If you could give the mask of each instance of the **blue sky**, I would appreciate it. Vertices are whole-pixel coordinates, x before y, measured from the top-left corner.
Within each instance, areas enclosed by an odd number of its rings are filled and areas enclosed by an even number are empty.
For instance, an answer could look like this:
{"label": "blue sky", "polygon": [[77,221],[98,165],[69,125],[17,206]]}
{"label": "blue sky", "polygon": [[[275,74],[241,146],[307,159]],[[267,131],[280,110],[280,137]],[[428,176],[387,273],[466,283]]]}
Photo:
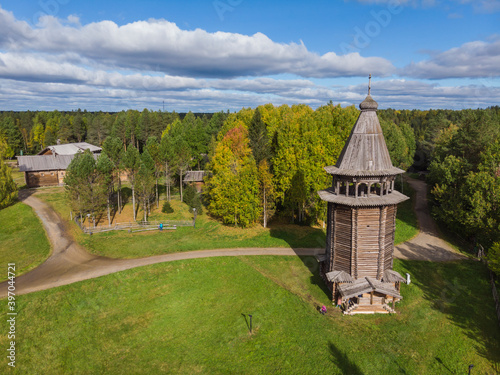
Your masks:
{"label": "blue sky", "polygon": [[74,0],[0,1],[0,110],[65,110],[78,109],[113,111],[142,108],[203,112],[237,110],[271,102],[275,105],[305,103],[314,108],[331,100],[344,106],[359,103],[366,95],[368,73],[372,75],[372,95],[382,108],[413,109],[446,108],[459,109],[500,105],[500,0],[415,0],[261,1],[239,0],[156,1],[78,1]]}

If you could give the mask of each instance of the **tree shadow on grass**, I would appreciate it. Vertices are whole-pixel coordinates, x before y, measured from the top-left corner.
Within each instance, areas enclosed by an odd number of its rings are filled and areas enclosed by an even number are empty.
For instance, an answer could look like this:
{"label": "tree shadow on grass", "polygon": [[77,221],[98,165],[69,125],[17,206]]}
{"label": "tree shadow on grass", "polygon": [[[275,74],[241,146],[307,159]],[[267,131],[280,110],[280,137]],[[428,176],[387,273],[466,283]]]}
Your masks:
{"label": "tree shadow on grass", "polygon": [[132,191],[130,187],[124,187],[122,186],[121,192],[121,196],[122,208],[122,210],[124,206],[131,201],[132,197]]}
{"label": "tree shadow on grass", "polygon": [[35,189],[24,189],[18,191],[18,198],[21,202],[28,198],[32,195],[36,193],[38,191]]}
{"label": "tree shadow on grass", "polygon": [[324,281],[321,277],[319,271],[319,263],[315,257],[311,256],[299,256],[304,265],[308,268],[311,273],[310,280],[311,285],[315,285],[321,289],[329,299],[332,299],[332,292],[329,290]]}
{"label": "tree shadow on grass", "polygon": [[320,229],[311,227],[305,227],[297,225],[270,225],[270,234],[272,237],[282,239],[294,250],[301,260],[311,273],[310,280],[311,284],[317,286],[324,291],[328,298],[331,298],[331,293],[322,279],[319,273],[319,263],[315,257],[316,256],[305,256],[301,254],[301,249],[305,248],[309,249],[313,249],[314,255],[324,254],[326,245],[326,236],[324,231]]}
{"label": "tree shadow on grass", "polygon": [[332,361],[342,372],[342,374],[357,375],[363,375],[363,373],[359,367],[351,360],[349,358],[346,353],[344,353],[331,342],[329,342],[328,345],[330,353],[332,356]]}
{"label": "tree shadow on grass", "polygon": [[477,353],[495,365],[496,370],[500,370],[500,329],[495,310],[489,279],[489,275],[485,265],[477,261],[467,260],[440,263],[434,262],[399,260],[401,271],[410,273],[413,283],[422,290],[425,299],[431,302],[432,308],[441,312],[454,324],[461,328],[476,344]]}

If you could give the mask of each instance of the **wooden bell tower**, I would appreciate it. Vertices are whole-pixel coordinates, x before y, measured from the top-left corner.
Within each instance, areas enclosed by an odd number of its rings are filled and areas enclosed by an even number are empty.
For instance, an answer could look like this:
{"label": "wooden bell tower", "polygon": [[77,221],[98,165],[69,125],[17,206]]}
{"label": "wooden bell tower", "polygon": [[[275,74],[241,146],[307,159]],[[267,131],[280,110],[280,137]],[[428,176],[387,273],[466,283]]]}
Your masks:
{"label": "wooden bell tower", "polygon": [[321,274],[332,293],[332,298],[337,304],[342,305],[345,314],[394,312],[394,303],[402,298],[399,292],[400,283],[406,280],[392,269],[394,246],[395,223],[397,204],[409,198],[394,189],[395,177],[405,171],[393,166],[376,112],[379,104],[370,96],[370,81],[368,95],[360,105],[361,112],[335,166],[325,167],[326,172],[332,175],[332,187],[318,192],[322,200],[328,202],[326,254],[319,257]]}

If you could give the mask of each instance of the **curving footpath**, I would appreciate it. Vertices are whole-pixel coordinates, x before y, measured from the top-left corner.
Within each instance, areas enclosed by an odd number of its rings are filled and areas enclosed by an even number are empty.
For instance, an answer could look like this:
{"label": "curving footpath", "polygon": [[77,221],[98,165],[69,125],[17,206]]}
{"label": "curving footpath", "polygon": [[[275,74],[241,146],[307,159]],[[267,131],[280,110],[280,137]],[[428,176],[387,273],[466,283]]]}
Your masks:
{"label": "curving footpath", "polygon": [[[22,191],[19,198],[26,204],[32,207],[41,220],[51,243],[52,253],[48,259],[38,267],[27,273],[16,278],[16,294],[25,294],[64,285],[113,273],[133,268],[157,263],[188,259],[225,256],[268,255],[315,255],[324,253],[324,248],[239,248],[206,250],[174,253],[136,259],[115,259],[89,254],[83,247],[76,243],[66,230],[64,223],[56,212],[38,198],[31,196],[29,192]],[[465,257],[456,252],[437,236],[437,232],[427,208],[426,191],[426,185],[423,181],[410,180],[410,184],[417,191],[416,206],[417,215],[421,228],[421,233],[408,242],[396,247],[395,256],[402,259],[445,261],[460,259]],[[2,282],[0,286],[0,298],[4,298],[7,294],[7,282]]]}
{"label": "curving footpath", "polygon": [[412,239],[395,247],[394,257],[401,259],[416,260],[439,261],[450,261],[462,259],[467,259],[467,257],[459,253],[454,249],[445,241],[440,238],[436,225],[430,214],[428,207],[427,192],[427,185],[424,181],[408,178],[407,180],[410,185],[416,192],[415,203],[415,210],[420,230],[419,234]]}

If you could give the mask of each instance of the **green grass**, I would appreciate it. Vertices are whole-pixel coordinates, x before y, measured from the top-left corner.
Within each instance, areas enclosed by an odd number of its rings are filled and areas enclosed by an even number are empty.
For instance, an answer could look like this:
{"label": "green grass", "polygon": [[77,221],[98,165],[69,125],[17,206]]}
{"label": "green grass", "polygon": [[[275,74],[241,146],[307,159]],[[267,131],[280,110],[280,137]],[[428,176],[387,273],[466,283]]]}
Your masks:
{"label": "green grass", "polygon": [[22,189],[26,188],[24,173],[25,172],[20,172],[18,167],[17,167],[15,162],[11,162],[9,163],[5,163],[10,167],[11,173],[11,175],[14,181],[18,187],[18,189]]}
{"label": "green grass", "polygon": [[[398,306],[396,315],[344,316],[328,303],[329,299],[318,276],[316,261],[309,257],[271,257],[267,256],[186,260],[138,268],[45,291],[17,297],[18,311],[16,325],[17,367],[10,372],[20,374],[206,374],[427,374],[466,373],[468,364],[474,364],[474,374],[488,374],[500,371],[500,334],[484,266],[480,262],[440,263],[395,261],[395,269],[412,274],[412,285],[402,285],[403,300]],[[321,303],[329,306],[327,316],[320,315],[316,309]],[[0,335],[0,347],[8,348],[7,335]],[[249,333],[248,313],[253,315],[253,334]]]}
{"label": "green grass", "polygon": [[[0,264],[6,267],[7,263],[16,263],[16,275],[24,273],[42,263],[50,255],[50,245],[42,225],[31,207],[19,202],[0,211]],[[6,269],[0,276],[0,280],[5,280],[7,277]]]}
{"label": "green grass", "polygon": [[[129,233],[125,231],[114,231],[94,234],[90,236],[82,234],[75,224],[69,224],[73,235],[78,242],[87,248],[89,252],[109,257],[122,258],[134,258],[183,251],[221,248],[252,247],[323,247],[325,242],[325,233],[321,228],[304,226],[280,224],[264,228],[260,225],[245,229],[226,226],[204,214],[197,216],[196,228],[190,227],[180,227],[176,230],[152,231],[136,233]],[[69,219],[69,210],[63,190],[59,188],[50,191],[37,193],[38,197],[50,204],[64,219]],[[151,216],[152,220],[166,220],[191,219],[192,215],[189,211],[187,205],[176,200],[172,200],[171,203],[175,213],[169,214],[157,213]]]}
{"label": "green grass", "polygon": [[[176,230],[152,231],[137,233],[129,233],[125,231],[114,231],[84,236],[74,223],[69,225],[73,235],[79,243],[86,247],[90,253],[116,258],[134,258],[183,251],[224,248],[247,247],[288,247],[323,248],[325,244],[325,230],[319,227],[314,227],[272,223],[268,228],[264,228],[260,225],[245,229],[226,226],[204,214],[198,216],[196,228],[190,227],[181,227]],[[413,210],[412,201],[407,201],[398,206],[398,214],[396,222],[396,244],[403,242],[415,236],[418,232],[417,220]],[[69,207],[62,188],[54,188],[43,192],[38,192],[37,196],[51,205],[63,219],[69,219]],[[170,201],[174,210],[173,214],[164,214],[160,212],[156,212],[151,215],[150,220],[168,220],[191,219],[192,215],[189,211],[187,205],[176,200]],[[404,192],[413,196],[414,192],[407,185]],[[141,218],[141,210],[137,217]]]}
{"label": "green grass", "polygon": [[418,223],[414,208],[415,192],[405,180],[404,185],[404,194],[410,197],[410,199],[399,204],[397,208],[396,228],[395,239],[395,243],[396,245],[407,241],[417,235],[419,231]]}

